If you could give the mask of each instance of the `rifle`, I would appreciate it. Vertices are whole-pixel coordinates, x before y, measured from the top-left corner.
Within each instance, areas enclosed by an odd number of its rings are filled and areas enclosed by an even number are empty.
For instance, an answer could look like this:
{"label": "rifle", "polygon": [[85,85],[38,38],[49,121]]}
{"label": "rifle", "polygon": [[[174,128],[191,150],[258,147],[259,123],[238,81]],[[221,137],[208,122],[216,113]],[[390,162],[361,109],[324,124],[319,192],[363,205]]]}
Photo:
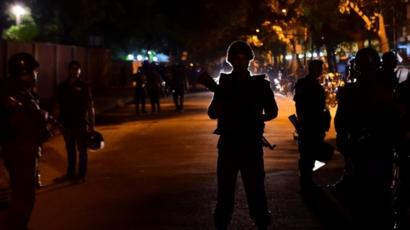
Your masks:
{"label": "rifle", "polygon": [[298,119],[296,115],[294,114],[293,114],[288,117],[288,118],[290,122],[291,122],[295,129],[295,131],[293,135],[294,140],[297,141],[298,139],[300,128],[299,120]]}
{"label": "rifle", "polygon": [[46,111],[42,109],[38,106],[38,104],[37,103],[35,107],[25,107],[26,105],[22,102],[15,98],[11,96],[7,97],[7,101],[8,105],[15,108],[22,108],[24,107],[30,110],[38,112],[41,116],[44,121],[45,125],[45,130],[47,131],[47,135],[44,138],[43,142],[51,137],[56,135],[56,131],[55,128],[59,129],[59,130],[63,131],[64,129],[63,125]]}
{"label": "rifle", "polygon": [[[219,86],[207,72],[203,72],[199,77],[197,81],[204,86],[210,90],[210,91],[215,93],[219,88]],[[265,147],[270,148],[268,149],[274,150],[276,146],[276,144],[272,144],[267,140],[265,136],[262,136],[261,141],[262,139],[262,146]]]}

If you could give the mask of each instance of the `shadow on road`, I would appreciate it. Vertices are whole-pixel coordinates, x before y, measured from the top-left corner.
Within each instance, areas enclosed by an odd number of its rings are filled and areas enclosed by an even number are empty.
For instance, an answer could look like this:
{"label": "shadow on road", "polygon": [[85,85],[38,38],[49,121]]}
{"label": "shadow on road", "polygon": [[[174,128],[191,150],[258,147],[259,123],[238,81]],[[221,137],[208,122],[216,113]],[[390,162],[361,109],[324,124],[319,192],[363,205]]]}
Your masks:
{"label": "shadow on road", "polygon": [[188,116],[198,114],[206,114],[207,112],[206,108],[188,108],[181,113],[170,110],[165,110],[160,113],[150,114],[150,113],[139,115],[138,116],[131,112],[131,110],[126,112],[122,112],[114,111],[101,114],[96,116],[96,125],[113,125],[120,124],[128,122],[137,121],[143,121],[158,120],[172,118]]}
{"label": "shadow on road", "polygon": [[321,190],[312,194],[304,194],[302,197],[305,204],[308,209],[317,219],[326,230],[340,230],[351,229],[352,223],[350,215],[347,209],[333,196],[325,189],[321,189]]}

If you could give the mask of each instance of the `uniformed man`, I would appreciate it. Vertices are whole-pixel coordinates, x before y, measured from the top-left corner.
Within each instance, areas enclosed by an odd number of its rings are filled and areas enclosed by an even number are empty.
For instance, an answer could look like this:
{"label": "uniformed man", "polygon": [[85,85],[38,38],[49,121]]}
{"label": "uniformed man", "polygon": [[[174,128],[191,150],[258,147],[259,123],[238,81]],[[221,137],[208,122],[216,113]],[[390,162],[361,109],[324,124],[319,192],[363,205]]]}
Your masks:
{"label": "uniformed man", "polygon": [[264,181],[265,176],[262,143],[261,139],[264,129],[264,122],[277,117],[278,109],[273,94],[264,75],[252,76],[248,70],[250,61],[255,57],[251,47],[244,41],[235,41],[228,47],[227,60],[234,68],[231,74],[221,74],[220,82],[208,111],[209,117],[213,119],[218,119],[218,124],[215,133],[219,135],[218,148],[217,178],[218,182],[218,199],[214,214],[215,222],[217,229],[227,229],[230,222],[234,207],[234,200],[235,186],[238,172],[241,173],[246,193],[250,214],[258,229],[266,229],[270,223],[271,216],[267,204]]}
{"label": "uniformed man", "polygon": [[398,62],[398,61],[397,57],[395,53],[391,51],[387,52],[382,55],[382,60],[381,77],[385,79],[386,83],[391,89],[392,91],[396,91],[399,82],[398,81],[396,69]]}
{"label": "uniformed man", "polygon": [[[80,79],[81,71],[81,67],[79,61],[70,61],[68,68],[68,78],[58,86],[57,98],[59,109],[59,118],[64,128],[63,134],[64,136],[66,146],[68,165],[66,175],[57,180],[70,180],[77,179],[84,183],[87,172],[87,141],[88,133],[94,130],[94,120],[95,114],[91,89],[87,83]],[[78,173],[76,172],[77,162],[77,155],[79,156]]]}
{"label": "uniformed man", "polygon": [[170,86],[172,91],[175,108],[175,112],[182,112],[184,108],[184,95],[186,87],[186,80],[187,76],[186,75],[186,71],[183,65],[179,64],[179,65],[175,66],[173,73],[172,78],[170,82],[171,84]]}
{"label": "uniformed man", "polygon": [[34,92],[34,88],[37,76],[36,70],[40,64],[30,54],[24,53],[18,53],[10,57],[8,65],[9,78],[2,82],[0,92],[0,144],[2,148],[2,156],[10,176],[10,186],[11,192],[8,223],[0,223],[0,229],[10,229],[14,230],[27,229],[27,225],[30,219],[35,200],[36,176],[36,159],[41,145],[48,137],[48,132],[46,123],[46,115],[44,111],[40,109],[37,97]]}
{"label": "uniformed man", "polygon": [[313,192],[318,189],[312,178],[314,164],[317,156],[322,147],[326,132],[329,128],[330,114],[326,107],[326,103],[325,92],[319,81],[323,70],[323,62],[320,60],[313,60],[309,62],[309,72],[307,76],[299,80],[298,81],[295,86],[295,94],[294,99],[296,107],[296,111],[299,122],[299,131],[298,129],[299,141],[298,146],[300,154],[299,162],[300,182],[300,190],[302,193],[307,192]]}
{"label": "uniformed man", "polygon": [[398,213],[398,229],[410,229],[410,224],[407,213],[408,208],[410,199],[409,200],[410,188],[410,80],[409,76],[406,80],[398,85],[397,91],[400,113],[400,144],[398,149],[399,151],[399,157],[400,177],[400,181],[398,195],[398,202],[399,206]]}
{"label": "uniformed man", "polygon": [[365,48],[358,51],[355,61],[355,69],[359,72],[356,83],[347,84],[340,95],[335,124],[337,135],[337,143],[339,150],[349,154],[353,164],[354,180],[353,195],[355,199],[353,203],[353,219],[356,229],[392,229],[391,193],[390,188],[392,177],[392,167],[393,151],[398,138],[397,122],[399,121],[393,92],[381,74],[380,67],[380,58],[377,52],[371,48]]}
{"label": "uniformed man", "polygon": [[146,112],[146,75],[142,67],[140,67],[138,71],[134,76],[135,88],[135,95],[134,99],[136,114],[139,115],[140,113],[140,108],[141,106],[141,111],[144,115]]}

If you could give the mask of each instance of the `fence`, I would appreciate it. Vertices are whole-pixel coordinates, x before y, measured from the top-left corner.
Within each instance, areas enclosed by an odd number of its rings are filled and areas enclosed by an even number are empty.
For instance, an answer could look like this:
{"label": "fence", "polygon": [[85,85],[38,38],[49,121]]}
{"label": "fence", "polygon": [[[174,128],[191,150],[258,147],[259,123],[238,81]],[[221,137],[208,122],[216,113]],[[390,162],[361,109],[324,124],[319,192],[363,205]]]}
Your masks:
{"label": "fence", "polygon": [[0,78],[5,78],[7,75],[7,61],[10,56],[18,52],[26,52],[32,54],[40,64],[39,70],[38,89],[40,99],[47,100],[51,99],[54,95],[57,85],[67,78],[67,71],[68,63],[73,60],[76,60],[80,62],[82,67],[82,73],[81,77],[89,83],[94,88],[103,88],[111,86],[115,81],[113,78],[111,56],[109,49],[97,48],[90,48],[55,44],[43,43],[22,43],[0,40]]}

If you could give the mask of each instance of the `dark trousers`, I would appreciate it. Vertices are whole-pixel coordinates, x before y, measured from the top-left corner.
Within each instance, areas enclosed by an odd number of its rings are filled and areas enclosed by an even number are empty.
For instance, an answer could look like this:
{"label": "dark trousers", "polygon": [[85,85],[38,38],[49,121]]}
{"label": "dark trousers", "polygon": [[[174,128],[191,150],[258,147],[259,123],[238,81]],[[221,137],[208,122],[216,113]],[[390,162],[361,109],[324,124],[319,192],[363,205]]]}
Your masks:
{"label": "dark trousers", "polygon": [[298,163],[300,175],[300,180],[301,186],[305,185],[309,185],[313,183],[312,178],[313,170],[316,159],[316,156],[320,150],[320,148],[323,143],[325,135],[324,133],[319,133],[314,132],[310,133],[306,133],[299,136],[299,141],[298,148],[300,155],[299,161]]}
{"label": "dark trousers", "polygon": [[410,143],[406,143],[401,146],[399,153],[399,160],[400,180],[398,190],[397,198],[398,220],[399,230],[404,229],[410,229],[410,222],[407,215],[410,202]]}
{"label": "dark trousers", "polygon": [[144,113],[146,112],[145,106],[146,102],[145,103],[146,96],[145,89],[143,88],[139,88],[135,89],[135,98],[134,100],[136,112],[138,115],[140,112],[140,104],[141,106],[141,112]]}
{"label": "dark trousers", "polygon": [[67,175],[72,176],[76,176],[77,154],[79,157],[78,177],[85,177],[87,172],[87,162],[88,158],[87,153],[87,132],[85,127],[83,128],[66,128],[64,132],[64,138],[66,147],[68,164],[67,169]]}
{"label": "dark trousers", "polygon": [[173,94],[173,98],[175,106],[176,111],[182,111],[184,106],[183,107],[184,99],[184,93],[179,91],[174,91]]}
{"label": "dark trousers", "polygon": [[36,160],[40,146],[34,143],[21,141],[12,141],[3,145],[4,157],[6,169],[7,169],[10,176],[10,187],[11,191],[10,198],[10,205],[8,219],[9,222],[4,226],[0,223],[0,229],[4,229],[17,230],[26,229],[30,219],[31,213],[33,209],[35,201],[35,191],[37,178],[36,175]]}
{"label": "dark trousers", "polygon": [[155,94],[156,95],[150,95],[151,108],[151,112],[153,113],[155,112],[159,112],[161,111],[160,106],[160,102],[159,95]]}
{"label": "dark trousers", "polygon": [[355,145],[352,151],[352,159],[354,166],[354,176],[355,180],[354,195],[354,200],[352,210],[353,221],[356,229],[392,229],[392,192],[390,187],[392,182],[392,177],[393,153],[391,147],[382,145],[384,143],[381,139],[377,141],[363,141],[362,143]]}
{"label": "dark trousers", "polygon": [[221,137],[218,144],[219,152],[217,166],[218,195],[217,204],[214,213],[215,225],[221,229],[229,225],[234,208],[235,193],[235,189],[238,172],[240,172],[244,186],[249,209],[251,217],[257,226],[261,227],[265,227],[270,224],[271,216],[267,204],[264,181],[265,176],[262,146],[260,140],[255,140],[250,144],[243,141]]}

